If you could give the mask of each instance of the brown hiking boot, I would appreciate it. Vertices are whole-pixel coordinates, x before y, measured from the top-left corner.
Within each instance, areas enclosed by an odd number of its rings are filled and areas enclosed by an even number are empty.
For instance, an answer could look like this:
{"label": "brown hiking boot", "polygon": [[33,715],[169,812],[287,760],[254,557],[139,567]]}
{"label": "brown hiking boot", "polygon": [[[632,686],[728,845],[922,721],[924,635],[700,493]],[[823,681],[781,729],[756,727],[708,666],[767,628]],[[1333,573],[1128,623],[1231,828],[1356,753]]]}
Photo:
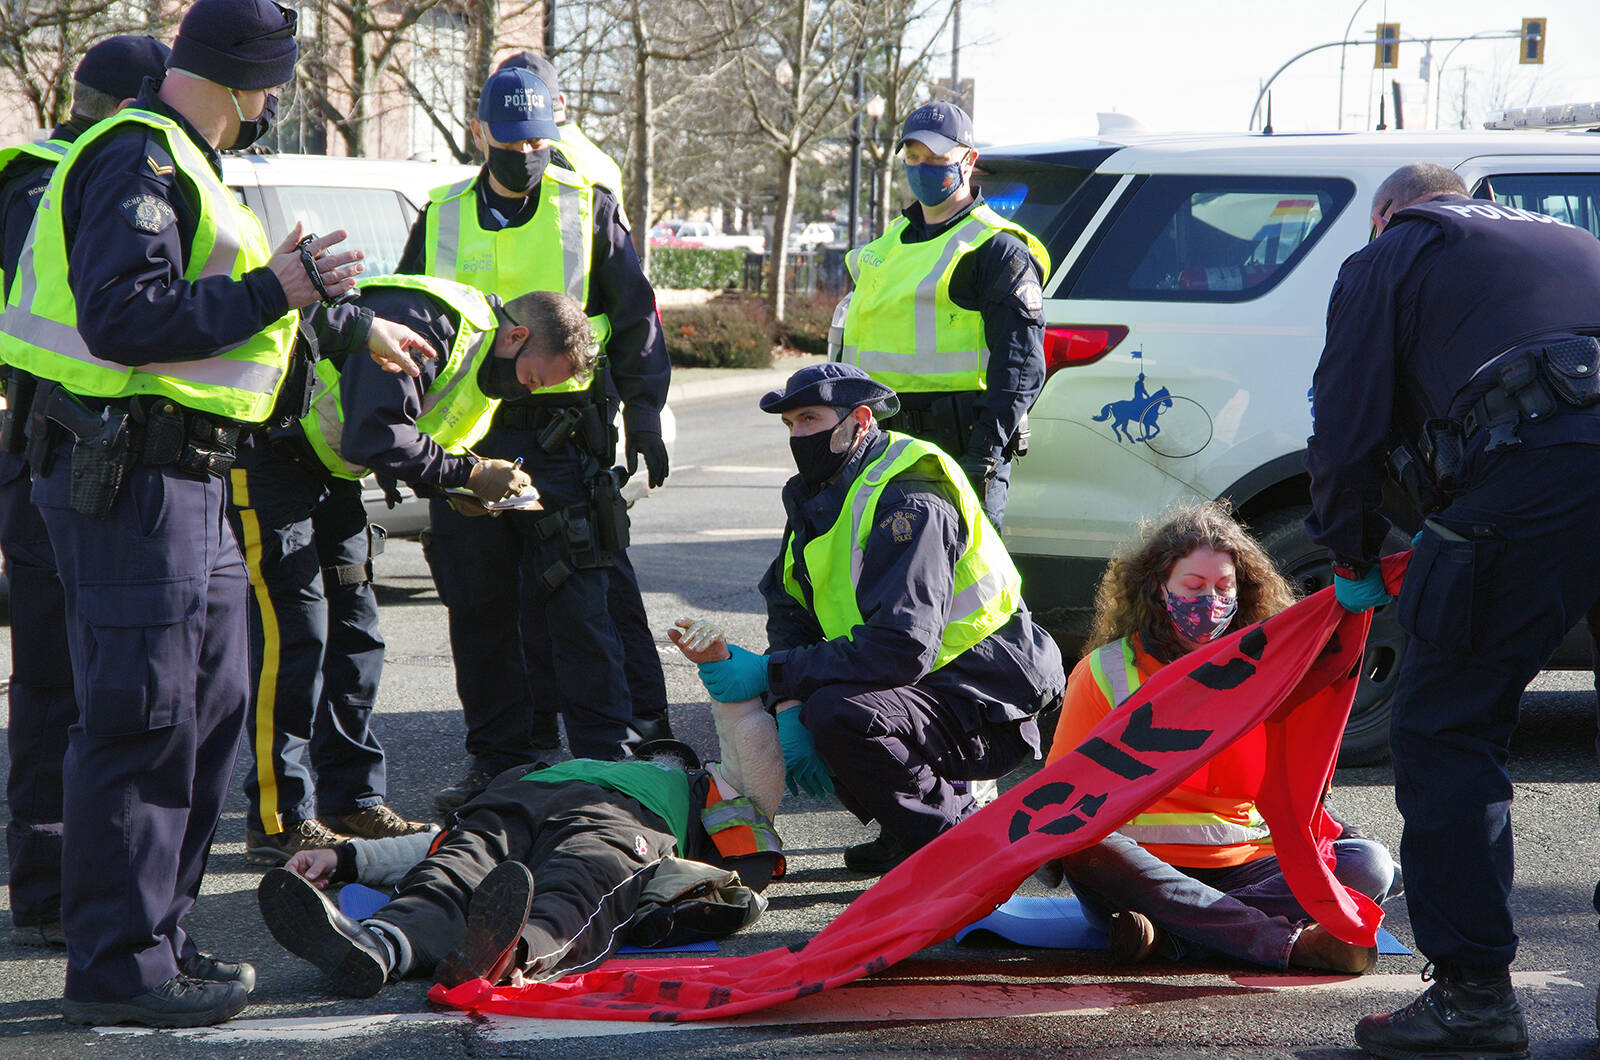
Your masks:
{"label": "brown hiking boot", "polygon": [[1289,958],[1290,966],[1356,975],[1366,974],[1375,967],[1378,954],[1376,946],[1364,947],[1345,942],[1334,936],[1319,924],[1313,923],[1306,927],[1294,941]]}
{"label": "brown hiking boot", "polygon": [[354,838],[375,839],[409,835],[427,831],[432,827],[430,823],[406,820],[385,804],[379,804],[345,815],[323,815],[320,819],[323,824],[334,831]]}
{"label": "brown hiking boot", "polygon": [[333,848],[348,842],[349,836],[336,833],[316,819],[308,819],[287,826],[282,832],[270,834],[247,827],[245,856],[247,864],[272,866],[283,865],[294,854],[304,850]]}
{"label": "brown hiking boot", "polygon": [[1125,964],[1141,963],[1157,955],[1171,958],[1175,952],[1165,932],[1147,917],[1135,911],[1117,911],[1109,916],[1107,929],[1109,954],[1114,963]]}

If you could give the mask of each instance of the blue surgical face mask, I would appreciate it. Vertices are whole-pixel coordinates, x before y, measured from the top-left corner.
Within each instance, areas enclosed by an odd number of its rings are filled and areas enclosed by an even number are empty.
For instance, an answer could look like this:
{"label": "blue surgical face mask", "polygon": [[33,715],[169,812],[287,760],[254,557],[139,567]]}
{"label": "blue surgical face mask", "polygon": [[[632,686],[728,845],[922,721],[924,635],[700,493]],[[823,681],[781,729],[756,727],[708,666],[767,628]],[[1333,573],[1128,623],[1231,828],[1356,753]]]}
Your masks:
{"label": "blue surgical face mask", "polygon": [[911,190],[916,199],[925,206],[934,207],[949,199],[961,187],[963,160],[946,165],[934,163],[905,164],[906,177]]}
{"label": "blue surgical face mask", "polygon": [[1200,594],[1192,597],[1174,595],[1170,591],[1166,593],[1166,604],[1169,615],[1178,633],[1195,644],[1208,642],[1224,632],[1236,614],[1238,606],[1238,597],[1215,594]]}

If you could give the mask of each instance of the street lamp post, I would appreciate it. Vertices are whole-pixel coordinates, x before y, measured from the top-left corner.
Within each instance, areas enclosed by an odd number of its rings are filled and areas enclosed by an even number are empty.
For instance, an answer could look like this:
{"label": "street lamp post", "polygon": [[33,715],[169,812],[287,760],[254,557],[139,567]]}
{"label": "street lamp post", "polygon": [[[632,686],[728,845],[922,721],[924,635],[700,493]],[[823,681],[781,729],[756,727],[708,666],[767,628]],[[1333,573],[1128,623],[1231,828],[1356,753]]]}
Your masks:
{"label": "street lamp post", "polygon": [[862,128],[861,124],[863,81],[859,62],[853,74],[853,111],[850,136],[850,160],[847,245],[851,250],[856,247],[859,231],[859,211],[862,141]]}
{"label": "street lamp post", "polygon": [[[1345,50],[1341,47],[1340,54],[1340,61],[1338,91],[1338,111],[1337,128],[1342,131],[1344,78],[1345,68]],[[1356,18],[1368,0],[1360,0],[1349,19],[1346,30],[1341,39],[1348,40]]]}
{"label": "street lamp post", "polygon": [[869,195],[869,231],[872,239],[879,235],[880,193],[881,146],[878,136],[879,121],[885,113],[886,101],[881,95],[876,95],[865,105],[865,112],[871,120],[870,139],[873,146],[871,188]]}

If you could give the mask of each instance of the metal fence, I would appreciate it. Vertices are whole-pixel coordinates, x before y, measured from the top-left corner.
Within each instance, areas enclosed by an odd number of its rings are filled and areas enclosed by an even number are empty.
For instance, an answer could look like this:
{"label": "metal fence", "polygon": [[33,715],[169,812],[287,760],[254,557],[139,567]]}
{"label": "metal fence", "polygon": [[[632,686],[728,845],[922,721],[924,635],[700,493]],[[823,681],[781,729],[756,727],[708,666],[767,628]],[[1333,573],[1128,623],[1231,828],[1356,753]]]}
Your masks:
{"label": "metal fence", "polygon": [[[785,290],[791,294],[813,295],[817,294],[839,296],[848,288],[848,275],[845,266],[845,250],[841,248],[823,247],[794,251],[789,254]],[[766,254],[748,253],[745,260],[744,285],[746,290],[758,294],[764,292]]]}

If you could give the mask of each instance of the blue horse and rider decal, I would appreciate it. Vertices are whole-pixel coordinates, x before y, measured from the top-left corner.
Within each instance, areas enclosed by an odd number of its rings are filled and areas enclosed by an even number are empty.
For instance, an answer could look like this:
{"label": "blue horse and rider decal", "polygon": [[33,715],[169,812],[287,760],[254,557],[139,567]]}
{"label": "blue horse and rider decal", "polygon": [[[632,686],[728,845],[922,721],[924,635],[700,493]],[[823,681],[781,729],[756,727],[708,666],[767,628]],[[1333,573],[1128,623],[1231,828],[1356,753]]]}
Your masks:
{"label": "blue horse and rider decal", "polygon": [[[1145,375],[1141,370],[1134,384],[1133,398],[1107,403],[1093,420],[1097,422],[1112,421],[1112,435],[1129,443],[1146,442],[1160,433],[1159,416],[1173,407],[1173,401],[1168,387],[1163,386],[1152,393],[1146,389]],[[1134,426],[1138,432],[1136,437],[1134,431]]]}

